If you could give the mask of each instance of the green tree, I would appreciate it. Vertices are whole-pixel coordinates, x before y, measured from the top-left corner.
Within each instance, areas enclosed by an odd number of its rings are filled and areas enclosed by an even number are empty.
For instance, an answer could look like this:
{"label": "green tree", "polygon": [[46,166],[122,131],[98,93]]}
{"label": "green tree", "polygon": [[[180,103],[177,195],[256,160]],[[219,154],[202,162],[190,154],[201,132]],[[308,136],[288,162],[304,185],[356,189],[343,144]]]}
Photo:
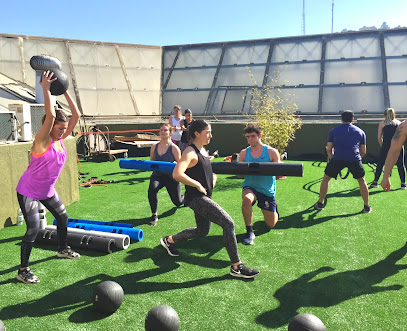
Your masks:
{"label": "green tree", "polygon": [[277,149],[281,155],[284,152],[290,141],[294,140],[296,131],[301,128],[302,124],[301,117],[295,112],[299,109],[292,99],[293,95],[285,94],[280,86],[274,86],[268,85],[263,88],[258,87],[249,68],[248,68],[251,78],[253,86],[251,92],[251,106],[253,110],[252,121],[259,124],[262,128],[262,141],[266,144]]}

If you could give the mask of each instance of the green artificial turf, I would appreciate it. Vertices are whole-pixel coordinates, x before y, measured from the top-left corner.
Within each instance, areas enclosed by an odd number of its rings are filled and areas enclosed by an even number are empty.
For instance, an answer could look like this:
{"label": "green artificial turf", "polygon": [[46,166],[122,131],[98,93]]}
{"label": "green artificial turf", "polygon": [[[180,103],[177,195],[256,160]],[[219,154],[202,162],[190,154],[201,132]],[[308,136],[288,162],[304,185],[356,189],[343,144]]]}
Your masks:
{"label": "green artificial turf", "polygon": [[[41,280],[40,284],[28,285],[15,281],[20,256],[19,245],[26,226],[14,226],[0,230],[1,257],[0,262],[0,318],[9,330],[143,330],[145,316],[152,307],[162,304],[170,305],[177,311],[181,321],[181,330],[287,330],[288,323],[297,313],[310,313],[319,317],[329,330],[406,330],[405,308],[407,304],[407,247],[406,242],[407,224],[405,214],[407,191],[401,191],[398,176],[392,176],[394,189],[390,192],[374,189],[370,191],[372,214],[360,214],[364,205],[354,178],[332,180],[325,209],[321,211],[314,210],[313,205],[317,200],[325,163],[304,161],[304,177],[293,177],[277,181],[277,198],[280,220],[274,229],[267,232],[260,209],[254,207],[254,227],[257,237],[253,246],[245,246],[241,244],[245,228],[241,213],[241,188],[242,180],[230,175],[220,175],[213,197],[235,220],[239,251],[243,262],[262,271],[256,279],[247,281],[232,278],[228,275],[229,261],[223,245],[221,228],[214,224],[207,237],[179,243],[180,257],[171,258],[159,244],[160,238],[194,225],[193,212],[188,208],[174,208],[165,189],[159,191],[159,220],[156,227],[147,226],[150,215],[147,193],[150,173],[119,168],[119,161],[99,163],[81,162],[81,171],[104,180],[115,180],[110,185],[80,188],[80,201],[67,207],[69,217],[73,218],[131,223],[145,232],[142,242],[133,242],[128,249],[108,254],[78,249],[82,256],[79,260],[63,260],[55,258],[55,247],[35,245],[31,257],[31,268]],[[92,307],[92,291],[101,280],[114,280],[124,288],[125,296],[122,306],[113,314],[107,316],[96,312]],[[373,179],[373,171],[366,166],[368,183]],[[47,213],[48,225],[54,219]]]}

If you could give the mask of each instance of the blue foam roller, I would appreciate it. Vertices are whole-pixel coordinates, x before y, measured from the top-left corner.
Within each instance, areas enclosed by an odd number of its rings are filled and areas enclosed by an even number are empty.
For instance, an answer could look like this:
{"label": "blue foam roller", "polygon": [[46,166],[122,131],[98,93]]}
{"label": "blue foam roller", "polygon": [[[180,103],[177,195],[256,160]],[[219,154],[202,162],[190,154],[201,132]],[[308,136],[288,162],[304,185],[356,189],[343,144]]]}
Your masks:
{"label": "blue foam roller", "polygon": [[172,173],[175,167],[176,163],[167,162],[161,161],[136,160],[129,159],[120,159],[119,164],[120,168],[127,169],[134,169],[148,171],[156,171],[166,173]]}
{"label": "blue foam roller", "polygon": [[[68,218],[68,222],[73,223],[93,224],[98,225],[109,226],[120,227],[133,228],[133,225],[128,223],[108,222],[100,221],[88,220],[76,219]],[[55,218],[52,225],[57,225],[57,222]]]}
{"label": "blue foam roller", "polygon": [[68,222],[68,227],[72,228],[76,228],[86,230],[92,230],[105,232],[110,233],[115,233],[128,235],[132,240],[140,241],[143,239],[144,233],[142,229],[134,228],[117,227],[111,226],[107,226],[92,224],[78,223]]}

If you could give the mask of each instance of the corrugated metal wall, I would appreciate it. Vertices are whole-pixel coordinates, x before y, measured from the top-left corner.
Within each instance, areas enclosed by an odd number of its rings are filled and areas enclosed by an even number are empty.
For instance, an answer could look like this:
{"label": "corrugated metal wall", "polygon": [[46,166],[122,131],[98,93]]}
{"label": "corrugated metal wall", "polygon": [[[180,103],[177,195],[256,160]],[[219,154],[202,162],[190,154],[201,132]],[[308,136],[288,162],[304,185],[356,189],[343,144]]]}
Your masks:
{"label": "corrugated metal wall", "polygon": [[191,108],[195,114],[248,114],[252,112],[250,101],[250,91],[253,85],[249,72],[249,69],[258,87],[280,87],[282,97],[286,98],[291,97],[291,101],[296,103],[301,114],[335,114],[346,109],[351,109],[356,113],[381,113],[385,107],[394,107],[399,112],[407,112],[407,104],[404,97],[407,92],[407,29],[391,30],[308,36],[262,40],[173,46],[164,46],[163,67],[163,114],[170,113],[174,104],[181,104],[183,108]]}
{"label": "corrugated metal wall", "polygon": [[[67,74],[70,80],[70,93],[74,96],[85,114],[89,116],[112,115],[137,115],[160,114],[161,67],[162,47],[138,45],[106,43],[23,36],[0,35],[0,72],[14,79],[35,87],[35,72],[31,67],[29,63],[31,56],[45,54],[58,58],[61,62],[63,71]],[[57,100],[66,101],[63,96]]]}
{"label": "corrugated metal wall", "polygon": [[356,113],[378,114],[386,107],[394,107],[398,113],[407,113],[405,98],[407,94],[407,28],[392,30],[384,30],[247,41],[169,46],[164,47],[109,43],[11,35],[0,35],[0,72],[34,87],[35,75],[28,62],[33,55],[46,54],[59,58],[71,82],[70,91],[76,98],[85,115],[93,116],[136,115],[149,115],[170,114],[174,104],[180,104],[183,109],[190,108],[197,114],[252,114],[250,91],[255,83],[259,87],[280,87],[282,97],[296,103],[301,114],[336,114],[345,109],[351,109]]}

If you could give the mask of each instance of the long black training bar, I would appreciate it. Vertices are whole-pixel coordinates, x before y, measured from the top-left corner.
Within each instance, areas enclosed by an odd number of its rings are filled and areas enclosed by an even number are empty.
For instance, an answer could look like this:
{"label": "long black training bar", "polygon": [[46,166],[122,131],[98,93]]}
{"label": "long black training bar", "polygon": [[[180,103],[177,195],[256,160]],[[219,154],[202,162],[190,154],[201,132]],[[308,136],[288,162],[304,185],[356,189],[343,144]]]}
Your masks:
{"label": "long black training bar", "polygon": [[303,163],[285,163],[263,162],[259,163],[255,162],[211,162],[212,167],[212,171],[217,174],[247,175],[274,176],[288,176],[303,177]]}

